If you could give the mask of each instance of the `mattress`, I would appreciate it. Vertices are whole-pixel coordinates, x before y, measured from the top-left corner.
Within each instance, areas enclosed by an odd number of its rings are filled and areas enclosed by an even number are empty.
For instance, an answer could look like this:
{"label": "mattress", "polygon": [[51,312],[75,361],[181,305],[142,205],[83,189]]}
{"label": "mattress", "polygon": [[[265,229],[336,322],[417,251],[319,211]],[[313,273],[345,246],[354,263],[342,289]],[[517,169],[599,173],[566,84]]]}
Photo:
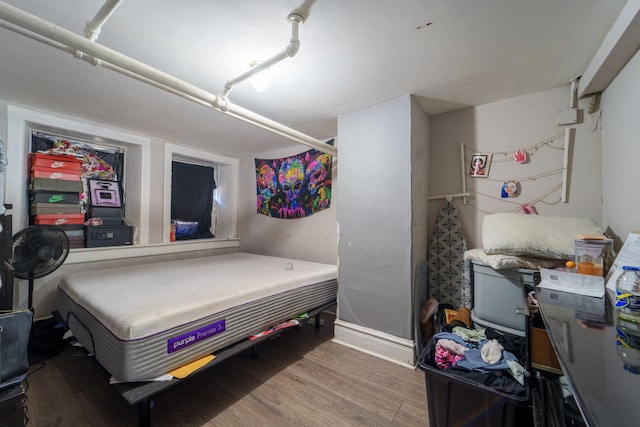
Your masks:
{"label": "mattress", "polygon": [[244,253],[233,253],[224,255],[73,273],[63,276],[59,283],[57,295],[58,310],[77,339],[116,380],[129,382],[148,380],[241,341],[276,324],[336,300],[337,294],[337,266],[291,259]]}

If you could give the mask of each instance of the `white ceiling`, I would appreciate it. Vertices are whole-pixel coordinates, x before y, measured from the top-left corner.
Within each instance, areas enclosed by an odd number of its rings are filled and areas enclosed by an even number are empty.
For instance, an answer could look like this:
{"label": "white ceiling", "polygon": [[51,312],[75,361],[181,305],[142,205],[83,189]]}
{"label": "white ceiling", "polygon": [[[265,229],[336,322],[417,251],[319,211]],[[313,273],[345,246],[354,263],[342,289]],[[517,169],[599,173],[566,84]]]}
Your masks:
{"label": "white ceiling", "polygon": [[[253,59],[267,59],[286,48],[292,33],[288,15],[295,12],[306,18],[299,31],[300,49],[297,55],[271,68],[271,85],[264,93],[256,93],[248,82],[240,84],[229,94],[229,101],[323,141],[336,135],[337,116],[407,94],[414,94],[427,113],[435,114],[565,85],[584,71],[627,0],[175,0],[124,0],[102,29],[97,42],[214,94],[222,93],[225,82],[243,73]],[[7,29],[10,25],[0,19],[0,99],[88,120],[163,139],[205,147],[229,155],[248,155],[290,146],[295,143],[149,85],[101,67],[95,67],[64,52]],[[4,2],[79,34],[102,6],[102,0],[12,0]]]}

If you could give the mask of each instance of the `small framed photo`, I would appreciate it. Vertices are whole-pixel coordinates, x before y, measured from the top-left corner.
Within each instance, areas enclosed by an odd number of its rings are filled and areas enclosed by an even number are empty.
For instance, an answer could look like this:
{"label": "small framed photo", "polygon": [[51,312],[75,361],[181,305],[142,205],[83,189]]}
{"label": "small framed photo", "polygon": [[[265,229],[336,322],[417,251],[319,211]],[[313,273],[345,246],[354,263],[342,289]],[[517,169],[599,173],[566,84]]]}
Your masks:
{"label": "small framed photo", "polygon": [[89,179],[90,205],[96,207],[115,207],[117,208],[122,207],[118,182],[116,181],[99,180]]}
{"label": "small framed photo", "polygon": [[476,153],[472,156],[469,168],[469,175],[475,177],[487,177],[488,175],[491,162],[491,154]]}
{"label": "small framed photo", "polygon": [[520,192],[520,183],[514,180],[506,180],[508,181],[503,181],[501,189],[501,198],[514,198],[519,196]]}

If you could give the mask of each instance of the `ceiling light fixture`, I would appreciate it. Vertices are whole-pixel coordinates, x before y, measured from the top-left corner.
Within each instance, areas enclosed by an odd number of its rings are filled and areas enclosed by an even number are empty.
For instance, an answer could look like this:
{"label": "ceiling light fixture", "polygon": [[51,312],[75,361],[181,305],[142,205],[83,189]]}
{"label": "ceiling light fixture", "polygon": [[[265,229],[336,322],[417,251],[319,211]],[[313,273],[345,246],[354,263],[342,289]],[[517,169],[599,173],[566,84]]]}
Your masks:
{"label": "ceiling light fixture", "polygon": [[[251,70],[233,80],[228,81],[222,94],[212,93],[170,75],[116,51],[105,47],[82,36],[15,7],[0,1],[0,27],[8,23],[13,25],[5,27],[12,31],[66,52],[95,66],[101,66],[161,89],[226,115],[331,155],[337,157],[337,149],[331,145],[232,103],[226,97],[233,87],[251,76]],[[302,17],[293,13],[288,19],[292,26],[292,36],[289,44],[285,50],[263,63],[261,67],[273,65],[283,59],[294,56],[299,47],[298,27],[303,21]]]}
{"label": "ceiling light fixture", "polygon": [[[239,76],[225,83],[223,92],[220,95],[225,101],[231,90],[237,85],[242,82],[250,79],[254,81],[253,77],[267,72],[269,68],[287,58],[295,56],[299,50],[300,44],[298,36],[299,25],[304,22],[303,16],[296,14],[290,14],[287,19],[291,24],[291,39],[285,49],[272,57],[264,61],[254,61],[250,64],[251,68]],[[265,86],[263,90],[267,88]]]}
{"label": "ceiling light fixture", "polygon": [[[250,77],[250,80],[252,85],[257,92],[260,93],[264,92],[268,88],[270,81],[269,68],[267,68]],[[253,68],[262,64],[264,62],[260,60],[255,60],[250,63],[250,67]]]}

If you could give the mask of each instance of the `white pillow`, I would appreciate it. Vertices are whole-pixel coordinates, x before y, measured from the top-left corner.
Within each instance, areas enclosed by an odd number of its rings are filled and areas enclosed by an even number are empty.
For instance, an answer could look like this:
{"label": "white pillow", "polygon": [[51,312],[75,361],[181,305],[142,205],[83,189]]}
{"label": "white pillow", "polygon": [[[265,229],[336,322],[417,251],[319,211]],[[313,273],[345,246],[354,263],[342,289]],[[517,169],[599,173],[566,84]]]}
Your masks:
{"label": "white pillow", "polygon": [[555,268],[563,265],[563,262],[555,259],[546,259],[523,256],[519,256],[503,254],[488,254],[481,248],[469,249],[463,254],[466,261],[478,262],[487,265],[496,270],[505,269],[512,269],[523,268],[536,270],[540,268]]}
{"label": "white pillow", "polygon": [[499,213],[486,215],[483,220],[482,229],[482,240],[484,251],[488,254],[505,254],[521,256],[530,256],[542,258],[565,259],[573,259],[575,251],[575,237],[580,234],[587,235],[601,235],[602,231],[593,220],[586,218],[575,218],[524,214],[520,213]]}

